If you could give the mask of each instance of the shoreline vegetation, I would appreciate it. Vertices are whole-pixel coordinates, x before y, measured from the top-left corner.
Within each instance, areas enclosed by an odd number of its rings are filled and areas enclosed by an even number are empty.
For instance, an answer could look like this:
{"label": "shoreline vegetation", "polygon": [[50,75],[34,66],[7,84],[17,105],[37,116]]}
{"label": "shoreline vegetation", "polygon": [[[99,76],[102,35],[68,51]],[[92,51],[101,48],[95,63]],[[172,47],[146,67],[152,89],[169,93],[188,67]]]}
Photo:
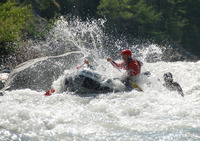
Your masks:
{"label": "shoreline vegetation", "polygon": [[151,43],[157,44],[161,46],[165,44],[179,46],[194,55],[199,59],[200,57],[200,27],[199,23],[200,19],[199,14],[200,0],[195,1],[181,0],[168,0],[164,1],[158,0],[96,0],[92,1],[86,0],[64,0],[66,1],[58,0],[45,0],[41,1],[37,0],[1,0],[0,5],[0,67],[7,67],[6,64],[12,64],[11,69],[21,62],[40,57],[40,54],[35,52],[31,52],[28,46],[30,41],[44,40],[49,33],[54,21],[59,18],[60,15],[70,15],[79,17],[83,20],[104,18],[108,19],[105,26],[105,32],[115,37],[121,35],[126,37],[129,39],[143,39],[147,40]]}

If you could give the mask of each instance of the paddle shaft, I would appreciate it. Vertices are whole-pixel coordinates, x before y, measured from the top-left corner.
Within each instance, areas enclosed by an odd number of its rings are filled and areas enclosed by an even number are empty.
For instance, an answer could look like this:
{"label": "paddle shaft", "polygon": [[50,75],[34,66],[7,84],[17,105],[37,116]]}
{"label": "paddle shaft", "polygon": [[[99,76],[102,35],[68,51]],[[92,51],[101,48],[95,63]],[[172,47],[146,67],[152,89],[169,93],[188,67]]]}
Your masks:
{"label": "paddle shaft", "polygon": [[85,63],[84,61],[84,63],[80,65],[77,69],[78,69],[82,68]]}
{"label": "paddle shaft", "polygon": [[120,70],[113,61],[110,61],[110,62],[114,67],[118,69],[119,72],[122,72]]}

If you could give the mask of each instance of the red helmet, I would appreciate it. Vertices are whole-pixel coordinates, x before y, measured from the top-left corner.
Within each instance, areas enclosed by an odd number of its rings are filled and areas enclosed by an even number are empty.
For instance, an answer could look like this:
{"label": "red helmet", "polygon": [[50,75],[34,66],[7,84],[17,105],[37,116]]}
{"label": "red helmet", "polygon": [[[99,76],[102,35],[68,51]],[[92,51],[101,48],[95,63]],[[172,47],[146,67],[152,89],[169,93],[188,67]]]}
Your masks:
{"label": "red helmet", "polygon": [[126,55],[131,56],[132,52],[130,50],[126,49],[127,50],[123,50],[121,53],[121,55]]}

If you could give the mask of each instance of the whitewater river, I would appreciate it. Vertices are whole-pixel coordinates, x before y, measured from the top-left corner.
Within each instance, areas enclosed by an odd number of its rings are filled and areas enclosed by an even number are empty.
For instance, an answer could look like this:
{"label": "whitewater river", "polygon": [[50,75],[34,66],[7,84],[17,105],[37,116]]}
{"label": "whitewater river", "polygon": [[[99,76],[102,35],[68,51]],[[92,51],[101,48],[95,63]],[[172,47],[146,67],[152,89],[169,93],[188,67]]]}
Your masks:
{"label": "whitewater river", "polygon": [[[57,91],[51,96],[44,96],[45,91],[37,91],[26,89],[11,91],[6,91],[4,96],[0,97],[0,141],[16,141],[20,140],[25,141],[54,141],[58,140],[71,141],[71,140],[78,141],[118,141],[138,141],[173,140],[178,141],[182,140],[189,141],[200,140],[200,61],[196,62],[163,62],[158,57],[163,53],[154,45],[144,47],[131,45],[122,40],[118,39],[113,43],[109,43],[114,39],[105,35],[102,29],[105,21],[101,20],[89,22],[83,22],[78,19],[73,19],[70,23],[63,19],[55,22],[55,27],[52,32],[52,37],[45,43],[34,47],[41,49],[40,52],[46,52],[43,54],[64,52],[68,48],[75,47],[84,52],[85,57],[89,55],[97,60],[98,63],[106,69],[106,74],[103,70],[98,73],[113,77],[122,75],[105,60],[107,56],[116,57],[120,63],[120,51],[125,48],[130,48],[133,52],[133,56],[140,54],[139,58],[144,64],[142,71],[150,71],[152,76],[147,79],[142,79],[137,84],[143,88],[144,92],[139,92],[135,90],[128,92],[114,92],[106,94],[100,94],[95,97],[94,95],[87,95],[83,97],[76,95],[71,92],[62,92],[58,90],[62,87],[61,80],[65,77],[65,73],[60,75],[60,77],[51,84]],[[163,74],[170,71],[174,77],[174,81],[177,81],[181,86],[185,95],[183,98],[176,92],[169,92],[163,85]],[[158,58],[156,63],[147,63],[148,57],[153,58]],[[65,70],[73,73],[74,69]]]}
{"label": "whitewater river", "polygon": [[[47,97],[44,96],[44,91],[38,92],[26,89],[7,92],[4,96],[0,97],[0,140],[57,140],[100,140],[123,140],[121,141],[132,140],[138,141],[143,140],[200,140],[200,67],[200,62],[182,62],[168,63],[164,62],[150,63],[145,63],[143,69],[151,71],[153,78],[152,76],[151,84],[145,85],[139,84],[144,90],[144,92],[139,92],[135,90],[128,92],[120,92],[116,93],[100,94],[96,97],[91,96],[85,97],[81,97],[69,92],[61,93],[55,93],[51,96]],[[186,97],[182,97],[176,92],[170,92],[162,86],[163,81],[162,77],[163,73],[171,71],[174,76],[174,80],[178,82],[182,86],[185,96]],[[109,69],[112,69],[111,64]]]}

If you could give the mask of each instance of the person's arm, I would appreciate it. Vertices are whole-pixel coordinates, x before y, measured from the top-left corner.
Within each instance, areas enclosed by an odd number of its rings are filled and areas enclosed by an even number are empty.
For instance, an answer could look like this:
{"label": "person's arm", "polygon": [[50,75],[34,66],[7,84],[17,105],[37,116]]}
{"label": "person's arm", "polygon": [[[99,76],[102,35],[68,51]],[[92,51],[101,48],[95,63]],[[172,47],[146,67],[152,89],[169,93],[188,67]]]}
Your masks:
{"label": "person's arm", "polygon": [[180,85],[177,83],[178,87],[177,85],[177,89],[179,93],[183,98],[184,96],[184,94],[182,89]]}
{"label": "person's arm", "polygon": [[93,66],[89,64],[89,61],[87,60],[85,60],[85,64],[87,64],[87,65],[90,69],[95,70]]}
{"label": "person's arm", "polygon": [[182,89],[180,85],[176,82],[176,84],[175,82],[176,88],[179,94],[181,94],[182,97],[184,97],[184,94]]}
{"label": "person's arm", "polygon": [[[124,69],[123,63],[117,63],[114,61],[109,57],[107,59],[108,62],[112,61],[119,69]],[[115,67],[113,64],[112,65]]]}

